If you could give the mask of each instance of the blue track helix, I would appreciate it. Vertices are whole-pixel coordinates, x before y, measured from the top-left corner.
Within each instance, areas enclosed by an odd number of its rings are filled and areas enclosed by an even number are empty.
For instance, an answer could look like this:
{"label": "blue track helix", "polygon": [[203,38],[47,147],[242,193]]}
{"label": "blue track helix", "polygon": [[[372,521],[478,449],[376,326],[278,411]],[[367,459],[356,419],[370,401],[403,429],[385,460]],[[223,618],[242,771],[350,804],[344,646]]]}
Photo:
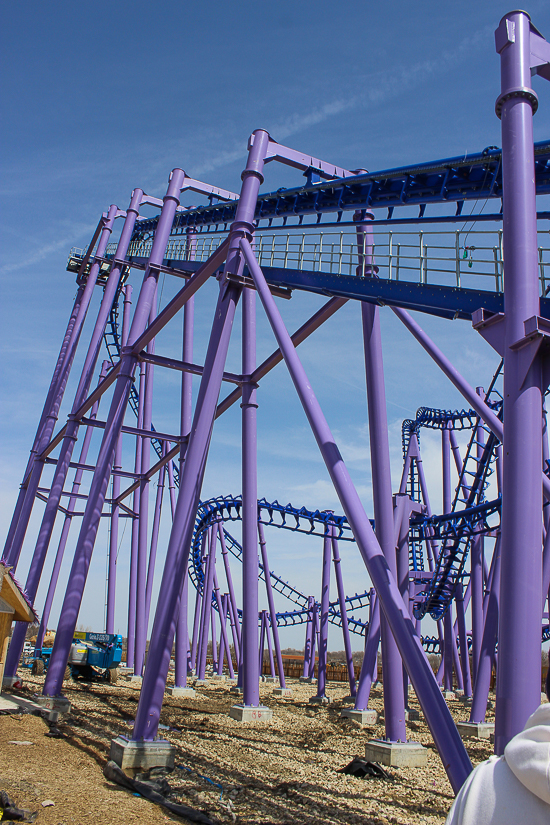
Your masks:
{"label": "blue track helix", "polygon": [[[339,540],[355,542],[346,518],[330,512],[293,507],[291,504],[283,505],[263,499],[258,501],[258,521],[263,524],[309,535],[324,536],[328,525],[333,524],[338,532],[337,536]],[[189,573],[195,587],[202,590],[204,579],[202,560],[202,548],[204,535],[209,526],[220,521],[241,521],[242,500],[240,496],[216,497],[200,504],[197,512],[190,556]],[[273,588],[291,601],[300,606],[300,610],[276,613],[277,626],[287,626],[301,624],[307,621],[308,612],[307,607],[308,597],[270,570],[270,578]],[[369,592],[347,596],[346,601],[349,610],[368,607],[370,603]],[[239,542],[224,529],[224,536],[227,548],[235,558],[242,562],[242,548]],[[341,627],[342,621],[338,601],[333,601],[329,607],[329,622]],[[368,625],[352,616],[348,616],[349,631],[363,635]],[[265,581],[264,567],[260,564],[260,579]],[[217,601],[213,598],[213,605],[217,610]]]}

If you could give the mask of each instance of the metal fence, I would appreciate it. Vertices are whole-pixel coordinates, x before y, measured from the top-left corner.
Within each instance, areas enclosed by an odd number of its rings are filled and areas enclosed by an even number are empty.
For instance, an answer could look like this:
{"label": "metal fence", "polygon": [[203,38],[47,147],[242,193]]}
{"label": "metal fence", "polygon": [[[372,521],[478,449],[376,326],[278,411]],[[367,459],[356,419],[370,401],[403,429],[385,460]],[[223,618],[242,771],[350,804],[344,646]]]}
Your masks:
{"label": "metal fence", "polygon": [[[398,230],[374,232],[374,244],[371,255],[365,256],[358,273],[358,255],[356,234],[352,231],[345,231],[271,233],[258,233],[255,239],[255,251],[261,266],[293,269],[353,276],[364,275],[369,263],[378,266],[378,277],[390,280],[488,290],[502,293],[504,286],[505,268],[503,256],[503,230],[481,230],[406,231]],[[550,230],[539,231],[538,262],[541,296],[550,291]],[[198,235],[196,239],[195,260],[205,261],[224,239],[225,235]],[[165,258],[174,261],[188,261],[188,245],[186,240],[172,239],[168,242]],[[149,257],[153,240],[131,243],[129,256]],[[109,244],[107,255],[115,253],[116,245]]]}

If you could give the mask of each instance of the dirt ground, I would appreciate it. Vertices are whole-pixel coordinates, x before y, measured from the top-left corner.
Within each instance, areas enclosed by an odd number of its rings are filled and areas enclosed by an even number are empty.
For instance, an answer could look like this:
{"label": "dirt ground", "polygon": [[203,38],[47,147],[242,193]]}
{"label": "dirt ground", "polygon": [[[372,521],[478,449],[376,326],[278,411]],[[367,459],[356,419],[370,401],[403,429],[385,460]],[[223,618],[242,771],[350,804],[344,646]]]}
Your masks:
{"label": "dirt ground", "polygon": [[[169,778],[170,785],[178,789],[178,801],[209,815],[215,822],[242,825],[385,825],[389,823],[442,825],[454,797],[425,722],[408,722],[408,737],[428,747],[428,767],[423,769],[388,769],[391,779],[360,779],[335,772],[357,756],[363,757],[366,740],[383,736],[383,724],[368,728],[339,718],[346,686],[330,682],[326,693],[335,701],[329,706],[312,706],[307,703],[316,688],[291,680],[292,697],[284,700],[272,696],[272,685],[261,686],[261,701],[275,711],[271,723],[240,723],[228,717],[228,710],[237,700],[226,685],[214,682],[197,689],[194,699],[165,698],[160,722],[170,729],[161,732],[176,748],[176,769]],[[48,725],[42,718],[27,714],[0,716],[0,785],[20,807],[39,811],[36,825],[82,825],[86,822],[151,825],[163,822],[186,822],[170,812],[105,780],[101,771],[107,760],[110,740],[120,733],[130,733],[140,690],[123,681],[117,685],[68,681],[64,690],[72,705],[71,715],[58,724],[63,738],[48,738]],[[491,755],[491,744],[476,740],[466,744],[474,765]],[[26,671],[20,695],[30,698],[41,691],[43,677],[31,677]],[[371,706],[382,712],[382,690],[376,686],[371,693]],[[456,720],[468,717],[461,703],[452,701],[449,706]],[[410,707],[419,707],[412,693]],[[43,808],[45,800],[55,803]]]}

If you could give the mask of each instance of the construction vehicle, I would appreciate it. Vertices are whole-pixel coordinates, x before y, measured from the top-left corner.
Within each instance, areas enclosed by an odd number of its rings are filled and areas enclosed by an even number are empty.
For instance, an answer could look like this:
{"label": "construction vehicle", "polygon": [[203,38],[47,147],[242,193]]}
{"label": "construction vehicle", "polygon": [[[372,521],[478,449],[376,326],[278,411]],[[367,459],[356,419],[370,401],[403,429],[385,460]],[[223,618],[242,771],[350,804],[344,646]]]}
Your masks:
{"label": "construction vehicle", "polygon": [[[64,678],[83,678],[87,680],[104,680],[112,684],[116,683],[118,679],[118,669],[122,656],[122,635],[114,634],[87,632],[75,632],[70,650],[68,662]],[[48,668],[52,652],[52,647],[43,647],[38,655],[34,654],[31,666],[31,672],[36,675],[42,675]]]}

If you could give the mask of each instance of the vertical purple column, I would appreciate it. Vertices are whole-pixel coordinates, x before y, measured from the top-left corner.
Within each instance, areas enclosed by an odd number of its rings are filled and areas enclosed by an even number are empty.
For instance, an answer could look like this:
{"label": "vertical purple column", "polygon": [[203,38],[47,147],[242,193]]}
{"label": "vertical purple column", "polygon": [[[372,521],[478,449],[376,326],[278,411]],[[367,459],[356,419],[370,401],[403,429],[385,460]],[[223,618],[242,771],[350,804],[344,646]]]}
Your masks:
{"label": "vertical purple column", "polygon": [[313,644],[312,635],[312,629],[314,625],[313,618],[313,612],[315,603],[313,597],[309,595],[308,600],[307,612],[306,631],[304,649],[304,661],[303,666],[302,679],[306,679],[309,678]]}
{"label": "vertical purple column", "polygon": [[[186,687],[189,651],[188,612],[189,574],[187,569],[182,592],[176,629],[175,648],[175,669],[174,678],[176,687]],[[192,419],[192,374],[182,372],[181,423],[180,430],[182,436],[188,436],[190,431]],[[194,303],[193,296],[186,304],[184,308],[183,329],[182,361],[190,363],[193,359]],[[187,260],[196,260],[196,250],[197,236],[195,230],[187,229]],[[180,476],[186,447],[182,446],[180,453]]]}
{"label": "vertical purple column", "polygon": [[262,560],[262,564],[266,586],[266,591],[273,635],[280,687],[286,690],[286,684],[280,643],[277,624],[277,619],[274,602],[273,592],[270,575],[265,538],[263,526],[258,520],[258,531]]}
{"label": "vertical purple column", "polygon": [[336,527],[332,525],[331,533],[334,569],[338,595],[342,627],[344,647],[346,658],[351,696],[355,698],[356,692],[356,684],[348,622],[346,606],[345,593],[341,568],[341,562],[336,534]]}
{"label": "vertical purple column", "polygon": [[240,656],[241,638],[237,606],[226,544],[223,525],[223,520],[218,523],[218,529],[222,555],[229,593],[230,607],[230,619],[232,630],[236,659],[238,663]]}
{"label": "vertical purple column", "polygon": [[318,669],[317,698],[325,698],[326,682],[327,654],[328,650],[328,618],[330,591],[330,571],[332,540],[331,535],[331,526],[327,525],[323,543],[322,583],[321,588],[320,613],[319,647],[318,658]]}
{"label": "vertical purple column", "polygon": [[[446,690],[452,691],[453,687],[453,649],[455,645],[453,628],[452,605],[452,601],[444,615],[444,686]],[[450,434],[448,427],[442,429],[442,470],[443,492],[443,513],[450,513],[452,505],[451,468]]]}
{"label": "vertical purple column", "polygon": [[[369,431],[376,535],[394,578],[397,579],[396,555],[395,549],[390,461],[380,324],[378,307],[363,302],[361,306],[363,329],[368,409]],[[402,664],[398,648],[387,623],[385,616],[381,616],[382,661],[384,693],[385,725],[386,738],[391,741],[406,741]],[[369,262],[367,266],[363,265],[366,275],[372,276],[375,271],[372,261],[372,250],[373,246],[372,227],[367,223],[359,223],[357,227],[358,247]],[[355,213],[354,218],[363,221],[365,217],[373,219],[371,214]]]}
{"label": "vertical purple column", "polygon": [[227,280],[227,275],[239,273],[242,269],[241,240],[253,234],[256,203],[269,141],[269,133],[257,129],[251,137],[247,165],[242,174],[243,184],[234,222],[231,228],[224,274],[220,287],[220,294],[200,385],[186,456],[175,515],[169,543],[161,587],[164,597],[157,608],[150,644],[151,652],[145,674],[132,738],[151,740],[156,736],[168,670],[183,580],[186,571],[195,517],[199,501],[215,414],[236,306],[241,289]]}
{"label": "vertical purple column", "polygon": [[[242,562],[243,590],[242,637],[243,672],[243,706],[259,706],[258,635],[258,578],[259,574],[257,533],[258,529],[257,478],[256,385],[246,378],[242,390],[242,534],[243,558]],[[242,372],[245,377],[251,375],[256,365],[256,326],[255,291],[251,289],[244,289],[242,299]]]}
{"label": "vertical purple column", "polygon": [[[477,672],[480,654],[484,620],[483,611],[484,587],[483,575],[484,555],[484,541],[482,535],[477,535],[472,538],[471,559],[471,572],[470,576],[471,586],[472,647],[472,668],[474,684],[477,678]],[[480,421],[476,429],[476,458],[479,466],[484,452],[485,432]],[[482,387],[476,387],[476,393],[484,399],[484,391]]]}
{"label": "vertical purple column", "polygon": [[[141,441],[141,472],[142,476],[139,489],[139,516],[137,566],[136,599],[135,657],[134,670],[135,674],[142,676],[145,658],[147,629],[145,618],[146,608],[146,576],[147,566],[149,507],[149,480],[146,475],[150,468],[151,438],[144,437]],[[145,397],[143,417],[143,429],[151,432],[152,426],[153,382],[154,370],[154,365],[147,362],[145,373]],[[152,323],[156,316],[157,293],[151,309],[149,323]],[[147,345],[147,352],[154,355],[155,343],[153,338]]]}
{"label": "vertical purple column", "polygon": [[467,639],[464,598],[462,584],[458,583],[455,593],[455,601],[457,617],[458,636],[460,649],[460,661],[463,679],[464,698],[472,698],[472,688],[470,670],[470,659]]}
{"label": "vertical purple column", "polygon": [[[130,550],[128,611],[127,652],[127,667],[135,669],[135,637],[137,606],[138,549],[139,545],[140,500],[140,487],[133,492],[132,509],[135,514],[132,523]],[[145,385],[146,367],[145,363],[141,361],[140,368],[138,399],[137,428],[143,429],[145,397]],[[137,482],[141,475],[142,449],[142,439],[141,435],[136,435],[134,467],[134,472]]]}
{"label": "vertical purple column", "polygon": [[485,718],[493,664],[495,657],[495,649],[497,641],[500,580],[500,548],[501,540],[499,536],[496,541],[494,552],[493,577],[488,599],[487,609],[481,645],[471,711],[470,721],[478,723],[484,722]]}
{"label": "vertical purple column", "polygon": [[503,18],[496,33],[496,45],[501,57],[501,94],[496,104],[502,125],[503,203],[503,235],[506,278],[504,293],[505,313],[503,483],[500,604],[506,607],[499,614],[499,655],[495,739],[495,752],[501,755],[509,739],[522,730],[528,717],[539,706],[541,673],[540,638],[541,616],[541,533],[542,489],[541,484],[542,444],[541,429],[542,403],[540,362],[536,357],[526,374],[522,350],[516,344],[525,339],[524,321],[539,314],[534,158],[532,121],[536,98],[531,89],[530,56],[530,18],[525,12],[514,11]]}
{"label": "vertical purple column", "polygon": [[[120,506],[113,503],[111,513],[111,522],[109,550],[107,601],[106,624],[106,633],[114,634],[115,620],[116,586],[117,559],[118,553],[118,530]],[[130,325],[130,313],[132,293],[132,287],[129,283],[123,287],[123,313],[121,337],[121,346],[126,346]],[[122,433],[117,440],[113,466],[112,487],[112,499],[114,503],[120,493],[120,477],[116,472],[122,469]]]}
{"label": "vertical purple column", "polygon": [[121,431],[137,360],[128,350],[145,330],[156,289],[159,271],[155,266],[162,262],[185,175],[184,170],[176,169],[171,172],[168,188],[155,234],[148,268],[145,273],[129,336],[129,344],[122,356],[120,371],[118,375],[91,485],[60,618],[49,667],[44,685],[44,696],[57,696],[61,691],[64,673],[77,620],[95,540],[105,499],[118,438]]}
{"label": "vertical purple column", "polygon": [[216,539],[213,535],[213,527],[208,527],[208,553],[204,580],[203,585],[200,626],[199,633],[199,643],[197,655],[197,676],[199,680],[204,680],[205,676],[210,618],[212,607],[212,592],[214,573]]}

